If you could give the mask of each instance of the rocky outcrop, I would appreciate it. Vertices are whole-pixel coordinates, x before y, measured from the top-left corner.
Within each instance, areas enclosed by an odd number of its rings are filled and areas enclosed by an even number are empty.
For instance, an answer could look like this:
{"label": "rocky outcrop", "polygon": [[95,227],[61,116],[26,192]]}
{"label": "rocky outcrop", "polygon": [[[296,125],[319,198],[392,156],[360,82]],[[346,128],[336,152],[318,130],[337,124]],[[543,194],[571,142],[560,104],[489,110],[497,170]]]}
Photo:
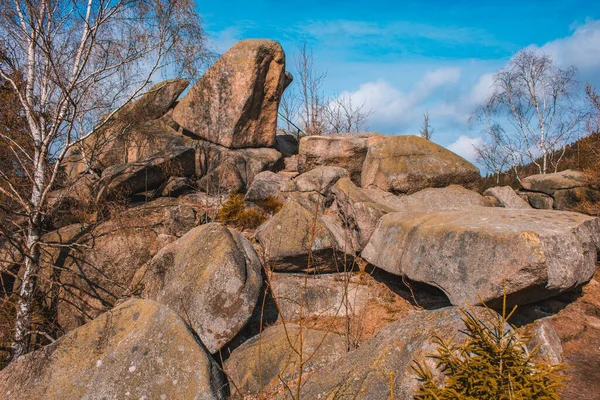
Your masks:
{"label": "rocky outcrop", "polygon": [[[256,230],[255,237],[262,247],[267,268],[277,271],[303,271],[307,270],[326,271],[344,270],[339,252],[346,248],[341,238],[332,230],[330,225],[317,213],[309,211],[298,202],[294,200],[289,200],[280,211]],[[310,256],[310,266],[308,262]]]}
{"label": "rocky outcrop", "polygon": [[119,109],[106,124],[98,128],[90,137],[83,141],[82,145],[73,149],[63,163],[67,176],[73,181],[79,173],[86,171],[88,163],[98,173],[111,166],[141,160],[161,151],[169,150],[175,147],[184,145],[184,138],[163,122],[159,120],[172,107],[179,96],[189,84],[187,80],[177,79],[162,82],[154,86],[138,100]]}
{"label": "rocky outcrop", "polygon": [[300,326],[293,324],[278,325],[267,328],[259,335],[249,340],[233,351],[230,357],[226,360],[224,368],[228,375],[243,396],[255,395],[260,392],[264,393],[274,389],[283,382],[290,382],[298,377],[300,359],[295,350],[302,353],[304,365],[302,367],[303,374],[309,374],[336,361],[346,353],[346,339],[341,335],[324,331],[302,328],[302,337],[300,337]]}
{"label": "rocky outcrop", "polygon": [[284,190],[290,192],[315,192],[323,195],[327,195],[331,186],[335,184],[339,179],[350,176],[349,175],[348,171],[341,167],[327,166],[319,166],[296,177]]}
{"label": "rocky outcrop", "polygon": [[528,202],[524,200],[509,186],[504,186],[500,187],[495,187],[489,188],[482,194],[485,196],[491,196],[495,198],[500,204],[502,206],[506,208],[519,209],[530,209],[531,207]]}
{"label": "rocky outcrop", "polygon": [[328,135],[326,136],[305,136],[300,139],[298,162],[298,169],[301,173],[309,171],[319,166],[334,166],[343,168],[349,171],[351,178],[355,184],[360,185],[363,165],[370,142],[370,137],[381,136],[375,133],[362,133],[360,134]]}
{"label": "rocky outcrop", "polygon": [[432,142],[416,136],[394,136],[392,137],[380,137],[371,139],[362,170],[361,183],[362,188],[374,187],[393,193],[413,193],[428,187],[443,187],[452,184],[470,185],[479,178],[479,172],[476,167],[457,155]]}
{"label": "rocky outcrop", "polygon": [[[442,374],[436,367],[436,361],[425,357],[435,352],[437,345],[432,342],[432,331],[445,338],[454,337],[454,340],[459,342],[465,338],[465,327],[458,307],[449,307],[440,310],[415,312],[405,318],[391,323],[353,352],[321,369],[310,377],[301,389],[301,397],[308,399],[327,399],[350,398],[360,400],[383,399],[390,398],[390,390],[394,390],[394,397],[400,399],[412,399],[418,384],[416,376],[411,367],[415,359],[426,363],[438,377]],[[394,372],[393,387],[390,388],[390,372]],[[280,395],[277,399],[286,399],[285,395]],[[475,312],[481,313],[480,309],[475,309]]]}
{"label": "rocky outcrop", "polygon": [[442,289],[454,305],[478,304],[482,301],[492,303],[503,297],[504,285],[509,303],[522,304],[531,302],[571,290],[588,282],[594,274],[597,255],[597,244],[600,237],[600,223],[598,219],[575,213],[551,211],[502,209],[482,207],[470,210],[433,212],[425,214],[407,215],[403,213],[394,213],[383,216],[361,256],[370,263],[391,273],[404,275],[413,280],[427,283]]}
{"label": "rocky outcrop", "polygon": [[524,189],[529,191],[540,192],[550,195],[553,195],[555,191],[560,190],[576,188],[585,186],[585,181],[583,172],[572,170],[566,170],[561,172],[555,173],[532,175],[522,179],[521,183]]}
{"label": "rocky outcrop", "polygon": [[176,197],[186,192],[188,192],[194,189],[194,186],[189,178],[185,177],[170,177],[161,188],[161,196],[166,197]]}
{"label": "rocky outcrop", "polygon": [[97,198],[108,199],[125,198],[134,194],[151,190],[157,189],[171,176],[181,176],[185,177],[192,176],[195,171],[195,153],[193,148],[185,147],[177,147],[169,151],[158,153],[147,159],[130,163],[115,165],[104,170],[99,184],[101,188]]}
{"label": "rocky outcrop", "polygon": [[218,366],[196,340],[183,320],[168,308],[151,301],[130,300],[115,309],[104,314],[46,347],[16,360],[0,372],[0,397],[27,400],[50,399],[108,399],[145,398],[149,399],[172,398],[214,400],[224,399],[225,379]]}
{"label": "rocky outcrop", "polygon": [[190,90],[174,109],[172,119],[184,129],[200,138],[229,148],[272,147],[275,143],[278,106],[284,89],[285,75],[285,55],[279,43],[271,40],[248,39],[238,42],[221,57]]}
{"label": "rocky outcrop", "polygon": [[139,270],[135,279],[143,288],[144,296],[166,305],[180,314],[196,332],[209,351],[214,353],[235,336],[249,319],[256,304],[262,287],[261,266],[260,261],[252,246],[242,235],[219,224],[211,223],[193,229],[176,241],[163,248],[152,260],[149,265]]}

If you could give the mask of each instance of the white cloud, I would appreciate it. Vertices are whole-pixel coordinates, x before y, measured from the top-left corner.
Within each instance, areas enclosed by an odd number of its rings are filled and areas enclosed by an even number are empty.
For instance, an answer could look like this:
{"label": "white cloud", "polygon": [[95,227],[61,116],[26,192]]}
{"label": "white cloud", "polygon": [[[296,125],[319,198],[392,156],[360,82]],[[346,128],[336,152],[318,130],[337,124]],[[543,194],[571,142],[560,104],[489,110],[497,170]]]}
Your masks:
{"label": "white cloud", "polygon": [[462,134],[455,142],[446,147],[453,152],[464,158],[472,163],[476,163],[476,155],[475,146],[479,146],[482,142],[482,140],[480,137],[474,138],[470,138]]}
{"label": "white cloud", "polygon": [[587,70],[600,67],[600,21],[590,21],[576,28],[572,35],[564,38],[557,39],[547,43],[541,47],[541,50],[552,57],[558,63],[564,65],[573,65],[582,70]]}
{"label": "white cloud", "polygon": [[426,72],[410,91],[404,92],[396,88],[386,81],[382,80],[362,84],[356,92],[343,92],[340,96],[350,96],[353,104],[364,104],[364,109],[373,111],[370,117],[370,125],[376,129],[398,133],[402,132],[413,122],[416,116],[421,116],[428,108],[425,103],[429,101],[434,97],[438,90],[448,85],[455,85],[460,78],[461,68],[442,68]]}

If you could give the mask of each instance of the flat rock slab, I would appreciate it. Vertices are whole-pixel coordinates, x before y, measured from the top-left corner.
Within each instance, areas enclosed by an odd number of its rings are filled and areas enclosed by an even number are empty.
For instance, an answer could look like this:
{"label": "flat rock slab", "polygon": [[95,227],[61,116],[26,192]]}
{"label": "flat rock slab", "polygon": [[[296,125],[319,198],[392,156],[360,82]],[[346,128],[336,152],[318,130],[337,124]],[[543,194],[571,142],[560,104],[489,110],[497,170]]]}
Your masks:
{"label": "flat rock slab", "polygon": [[531,191],[540,192],[552,195],[556,190],[569,189],[585,186],[585,181],[583,172],[574,170],[566,170],[561,172],[556,173],[531,175],[523,179],[521,183],[524,189]]}
{"label": "flat rock slab", "polygon": [[528,209],[532,208],[529,203],[522,198],[509,186],[499,186],[495,187],[489,188],[482,194],[485,196],[491,196],[497,200],[502,206],[506,208],[521,209]]}
{"label": "flat rock slab", "polygon": [[401,213],[392,213],[382,217],[362,255],[368,262],[393,274],[404,275],[413,280],[433,285],[444,291],[454,305],[491,303],[502,298],[505,283],[509,302],[515,304],[529,303],[571,290],[588,282],[594,274],[598,243],[600,238],[600,224],[598,219],[577,213],[535,210],[518,210],[482,207],[469,210],[442,211],[422,214],[408,215]]}
{"label": "flat rock slab", "polygon": [[34,400],[45,399],[61,400],[82,399],[157,399],[168,398],[208,400],[220,400],[225,398],[223,391],[225,379],[219,368],[195,338],[183,320],[173,311],[152,301],[144,300],[130,300],[61,338],[52,344],[15,361],[0,372],[0,397],[7,399]]}

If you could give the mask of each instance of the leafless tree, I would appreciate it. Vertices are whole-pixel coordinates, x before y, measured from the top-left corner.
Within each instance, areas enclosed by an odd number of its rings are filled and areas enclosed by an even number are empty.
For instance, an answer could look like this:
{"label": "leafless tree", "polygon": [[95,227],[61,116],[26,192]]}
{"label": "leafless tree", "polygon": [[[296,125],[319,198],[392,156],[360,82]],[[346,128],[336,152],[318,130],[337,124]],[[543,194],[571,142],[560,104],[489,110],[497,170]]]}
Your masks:
{"label": "leafless tree", "polygon": [[291,87],[286,90],[281,103],[280,111],[285,118],[283,124],[289,130],[296,130],[292,124],[300,127],[306,135],[322,135],[334,133],[357,132],[367,130],[367,119],[371,114],[371,110],[365,110],[364,104],[356,105],[353,101],[351,96],[346,93],[338,96],[326,97],[323,91],[323,86],[327,76],[326,72],[317,71],[314,64],[314,55],[306,40],[298,46],[298,53],[294,64],[296,78]]}
{"label": "leafless tree", "polygon": [[435,130],[435,129],[430,126],[430,122],[429,121],[430,117],[429,112],[428,112],[423,115],[424,119],[421,129],[419,133],[421,137],[427,140],[431,140],[431,138]]}
{"label": "leafless tree", "polygon": [[333,98],[324,110],[324,116],[326,131],[328,133],[339,133],[362,132],[368,130],[367,120],[371,114],[370,110],[364,111],[365,103],[358,105],[354,104],[350,95],[346,93]]}
{"label": "leafless tree", "polygon": [[[486,136],[488,150],[496,148],[509,157],[511,167],[515,168],[515,163],[530,162],[536,165],[540,174],[556,171],[569,141],[573,138],[585,120],[587,114],[581,106],[581,93],[576,78],[576,70],[573,66],[565,68],[557,67],[549,56],[533,50],[525,49],[516,54],[511,60],[508,65],[494,76],[493,92],[486,102],[477,108],[470,119],[471,123],[482,125]],[[485,156],[487,152],[483,148],[479,153]]]}
{"label": "leafless tree", "polygon": [[[204,36],[194,4],[189,0],[13,0],[0,2],[0,77],[7,82],[16,95],[27,125],[26,132],[32,145],[27,149],[0,131],[0,138],[11,151],[24,172],[28,190],[23,191],[12,184],[11,177],[0,171],[0,194],[18,206],[18,212],[26,221],[19,237],[23,253],[22,282],[18,295],[13,345],[13,358],[27,352],[27,335],[30,328],[33,302],[40,265],[40,249],[44,223],[50,216],[48,212],[49,195],[59,180],[61,162],[69,151],[110,121],[122,106],[138,96],[149,85],[156,74],[167,70],[174,75],[194,75],[198,72],[199,62],[206,53]],[[19,82],[14,76],[23,76]]]}

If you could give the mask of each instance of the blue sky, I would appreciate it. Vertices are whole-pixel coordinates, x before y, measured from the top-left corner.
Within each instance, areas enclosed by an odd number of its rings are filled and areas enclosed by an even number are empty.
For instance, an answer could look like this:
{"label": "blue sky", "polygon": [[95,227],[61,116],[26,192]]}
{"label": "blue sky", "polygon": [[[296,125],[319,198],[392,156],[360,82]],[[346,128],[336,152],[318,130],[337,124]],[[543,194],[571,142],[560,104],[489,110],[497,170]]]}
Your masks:
{"label": "blue sky", "polygon": [[435,132],[433,140],[472,160],[473,156],[472,145],[479,140],[479,131],[467,127],[466,120],[473,108],[489,94],[492,76],[519,50],[528,46],[539,47],[560,63],[578,67],[581,81],[600,84],[600,1],[587,0],[503,1],[430,0],[414,1],[321,1],[306,0],[298,2],[268,0],[250,1],[229,0],[225,1],[198,1],[198,9],[215,50],[222,53],[238,40],[249,38],[267,38],[279,41],[286,52],[289,70],[294,72],[292,66],[298,43],[307,40],[314,53],[316,69],[328,72],[324,90],[327,96],[347,93],[373,111],[368,123],[371,131],[393,134],[417,133],[424,112],[429,112]]}

